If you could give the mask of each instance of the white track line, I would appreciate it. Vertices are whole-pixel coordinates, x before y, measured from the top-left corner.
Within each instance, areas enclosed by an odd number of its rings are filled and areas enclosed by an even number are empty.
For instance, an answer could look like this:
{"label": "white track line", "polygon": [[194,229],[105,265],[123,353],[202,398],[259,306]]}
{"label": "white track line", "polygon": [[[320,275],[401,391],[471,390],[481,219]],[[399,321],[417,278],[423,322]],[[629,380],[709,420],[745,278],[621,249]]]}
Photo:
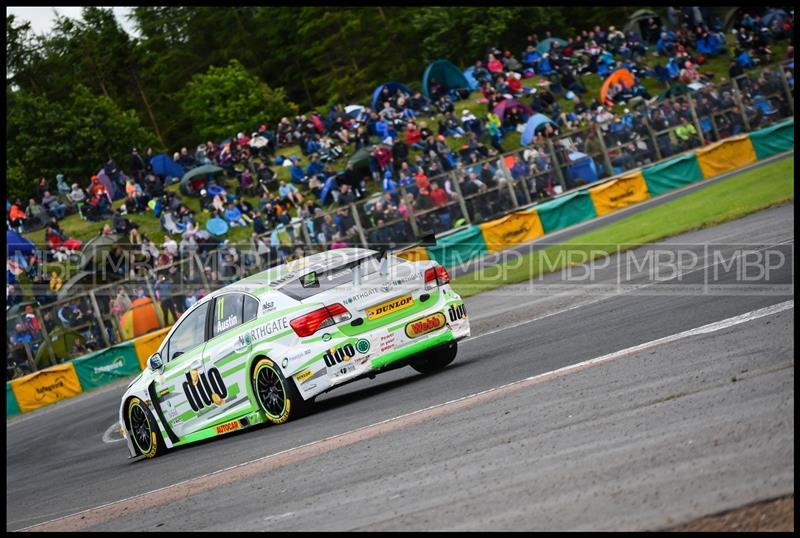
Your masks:
{"label": "white track line", "polygon": [[40,523],[21,529],[23,531],[50,524],[66,518],[72,518],[91,511],[150,495],[196,480],[223,473],[248,465],[314,445],[326,442],[385,424],[475,398],[482,395],[505,390],[523,384],[546,380],[615,360],[633,353],[693,336],[707,334],[788,310],[794,307],[793,300],[787,301],[749,312],[628,348],[555,370],[482,391],[385,420],[366,426],[272,454],[186,480],[148,492],[80,511],[76,513]]}

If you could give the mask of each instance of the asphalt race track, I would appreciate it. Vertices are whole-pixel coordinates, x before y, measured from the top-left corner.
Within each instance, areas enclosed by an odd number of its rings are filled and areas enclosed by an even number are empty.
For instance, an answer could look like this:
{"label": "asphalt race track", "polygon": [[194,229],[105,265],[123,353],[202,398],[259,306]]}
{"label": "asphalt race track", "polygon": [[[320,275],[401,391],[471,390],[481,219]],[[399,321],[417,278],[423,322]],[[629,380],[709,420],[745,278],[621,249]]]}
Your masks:
{"label": "asphalt race track", "polygon": [[[170,452],[157,460],[128,459],[126,448],[103,435],[114,423],[125,381],[7,422],[7,530],[30,528],[52,530],[656,530],[732,508],[794,492],[794,370],[793,203],[708,229],[689,233],[654,246],[692,262],[656,282],[647,264],[629,263],[655,250],[653,245],[594,263],[589,281],[560,273],[466,299],[474,336],[461,344],[457,360],[443,372],[425,377],[408,368],[351,384],[319,398],[313,415],[278,427],[260,427]],[[760,273],[757,261],[742,269],[744,243],[751,252],[774,255]]]}

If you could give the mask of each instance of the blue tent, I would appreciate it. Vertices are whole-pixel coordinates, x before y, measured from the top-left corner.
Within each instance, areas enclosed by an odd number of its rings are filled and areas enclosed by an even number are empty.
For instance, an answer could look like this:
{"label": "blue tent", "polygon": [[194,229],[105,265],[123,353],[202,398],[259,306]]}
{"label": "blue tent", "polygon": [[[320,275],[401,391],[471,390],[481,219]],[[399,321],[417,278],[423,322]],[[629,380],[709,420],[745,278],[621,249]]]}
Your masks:
{"label": "blue tent", "polygon": [[430,98],[429,85],[432,78],[442,87],[444,92],[455,89],[469,88],[469,83],[462,72],[451,62],[445,59],[439,59],[428,65],[423,75],[422,84],[422,92],[426,98]]}
{"label": "blue tent", "polygon": [[536,129],[543,126],[548,123],[552,124],[556,128],[557,124],[543,114],[538,113],[531,116],[526,123],[525,127],[520,140],[522,145],[527,145],[532,142]]}
{"label": "blue tent", "polygon": [[379,102],[380,97],[384,88],[388,88],[389,94],[393,96],[398,89],[410,95],[414,95],[414,91],[407,86],[399,82],[393,81],[377,86],[373,92],[371,102],[371,107],[373,111],[379,111],[382,107],[382,103]]}
{"label": "blue tent", "polygon": [[762,26],[771,29],[772,24],[774,20],[778,20],[780,25],[783,25],[783,23],[788,16],[786,12],[782,9],[769,9],[766,14],[761,18]]}
{"label": "blue tent", "polygon": [[473,66],[465,70],[463,73],[464,76],[468,82],[470,91],[475,91],[479,86],[477,79],[473,75],[475,67]]}
{"label": "blue tent", "polygon": [[23,256],[28,256],[34,252],[35,248],[34,244],[30,241],[11,230],[7,230],[6,234],[7,240],[7,255],[9,258],[13,257],[17,252]]}
{"label": "blue tent", "polygon": [[151,164],[154,174],[165,177],[174,177],[181,178],[185,172],[181,166],[165,154],[161,154],[151,157]]}
{"label": "blue tent", "polygon": [[551,48],[553,43],[557,42],[562,48],[569,43],[565,40],[560,38],[548,38],[539,42],[537,47],[537,51],[543,54],[549,52],[550,48]]}

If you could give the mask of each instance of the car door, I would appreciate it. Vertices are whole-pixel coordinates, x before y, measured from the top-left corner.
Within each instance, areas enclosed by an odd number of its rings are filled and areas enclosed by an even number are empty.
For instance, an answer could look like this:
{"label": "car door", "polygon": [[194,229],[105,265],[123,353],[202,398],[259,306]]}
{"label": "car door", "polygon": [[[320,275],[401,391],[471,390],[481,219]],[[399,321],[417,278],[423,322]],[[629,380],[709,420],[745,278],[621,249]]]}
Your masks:
{"label": "car door", "polygon": [[214,301],[209,330],[210,337],[203,351],[203,362],[207,373],[215,381],[218,392],[214,402],[216,409],[209,411],[203,418],[203,427],[207,427],[226,420],[235,418],[251,411],[247,390],[249,379],[246,367],[252,342],[246,324],[257,317],[259,301],[248,294],[236,292],[219,295]]}
{"label": "car door", "polygon": [[197,430],[198,422],[211,400],[213,389],[203,365],[202,355],[206,339],[207,320],[211,302],[207,302],[200,305],[183,317],[161,349],[162,358],[165,364],[163,373],[157,378],[155,387],[161,412],[175,435],[180,438]]}

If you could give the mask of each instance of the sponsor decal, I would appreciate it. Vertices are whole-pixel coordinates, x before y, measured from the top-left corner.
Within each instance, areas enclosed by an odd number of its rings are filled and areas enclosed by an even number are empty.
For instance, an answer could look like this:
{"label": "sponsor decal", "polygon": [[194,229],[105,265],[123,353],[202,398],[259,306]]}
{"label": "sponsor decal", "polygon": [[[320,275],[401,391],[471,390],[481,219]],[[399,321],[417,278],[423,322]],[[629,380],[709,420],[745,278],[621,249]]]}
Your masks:
{"label": "sponsor decal", "polygon": [[123,357],[118,357],[111,363],[103,366],[93,367],[93,374],[99,374],[109,372],[115,370],[124,366],[124,361]]}
{"label": "sponsor decal", "polygon": [[629,189],[624,192],[616,196],[611,197],[608,199],[612,202],[615,202],[620,200],[631,196],[635,193],[633,189]]}
{"label": "sponsor decal", "polygon": [[465,306],[463,303],[458,305],[451,305],[448,311],[449,318],[452,323],[456,321],[467,317]]}
{"label": "sponsor decal", "polygon": [[218,334],[235,326],[239,324],[238,316],[232,313],[228,318],[224,320],[220,319],[217,321],[216,328],[216,333]]}
{"label": "sponsor decal", "polygon": [[275,310],[275,303],[272,301],[266,301],[261,305],[261,309],[262,313],[268,312],[274,310]]}
{"label": "sponsor decal", "polygon": [[347,298],[346,298],[341,302],[346,305],[359,301],[377,293],[386,293],[393,287],[401,285],[412,280],[421,279],[422,277],[422,271],[416,272],[401,278],[395,279],[390,282],[385,283],[378,287],[371,288]]}
{"label": "sponsor decal", "polygon": [[414,338],[437,330],[445,326],[446,322],[446,317],[440,312],[425,317],[415,321],[413,321],[406,325],[405,330],[406,335],[410,338]]}
{"label": "sponsor decal", "polygon": [[216,431],[217,435],[223,434],[238,430],[241,428],[240,422],[237,420],[235,420],[230,422],[219,425],[216,427]]}
{"label": "sponsor decal", "polygon": [[258,341],[290,328],[288,320],[286,317],[282,317],[264,324],[251,330],[250,331],[239,336],[239,345],[244,346],[249,344],[245,339],[249,337],[253,341]]}
{"label": "sponsor decal", "polygon": [[346,364],[339,368],[335,375],[338,376],[345,375],[355,370],[355,364]]}
{"label": "sponsor decal", "polygon": [[198,372],[197,368],[186,373],[186,380],[182,385],[184,393],[193,411],[197,412],[207,406],[215,405],[220,406],[224,404],[224,401],[228,394],[227,388],[219,371],[216,367],[212,367],[206,372]]}
{"label": "sponsor decal", "polygon": [[289,360],[288,358],[284,358],[282,362],[282,367],[285,369],[288,365]]}
{"label": "sponsor decal", "polygon": [[412,306],[414,302],[410,294],[409,294],[396,298],[367,309],[367,316],[368,320],[374,320],[399,310]]}
{"label": "sponsor decal", "polygon": [[325,352],[323,356],[326,366],[332,367],[340,363],[349,361],[356,354],[356,350],[353,345],[348,343],[339,348],[333,347]]}
{"label": "sponsor decal", "polygon": [[360,353],[365,354],[369,351],[370,347],[370,343],[368,340],[364,339],[359,339],[361,340],[358,340],[355,346],[356,350]]}
{"label": "sponsor decal", "polygon": [[313,374],[314,373],[310,370],[306,370],[296,375],[296,380],[301,383],[309,379]]}
{"label": "sponsor decal", "polygon": [[331,340],[332,336],[330,333],[324,333],[322,336],[322,340],[324,341],[328,341]]}
{"label": "sponsor decal", "polygon": [[380,341],[380,352],[384,352],[393,349],[395,346],[395,333],[391,333],[387,335],[381,336]]}
{"label": "sponsor decal", "polygon": [[308,391],[315,389],[317,385],[316,383],[313,383],[309,385],[303,385],[303,390]]}

